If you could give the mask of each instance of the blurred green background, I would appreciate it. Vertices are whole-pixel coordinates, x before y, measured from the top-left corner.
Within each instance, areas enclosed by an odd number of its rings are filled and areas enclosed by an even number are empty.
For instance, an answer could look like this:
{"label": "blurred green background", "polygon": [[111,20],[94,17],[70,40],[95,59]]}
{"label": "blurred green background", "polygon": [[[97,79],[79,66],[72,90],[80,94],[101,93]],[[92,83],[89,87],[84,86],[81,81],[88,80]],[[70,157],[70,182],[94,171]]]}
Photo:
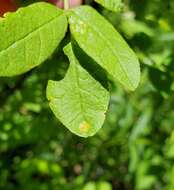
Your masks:
{"label": "blurred green background", "polygon": [[63,126],[59,122],[50,111],[45,95],[45,90],[48,79],[60,80],[64,75],[68,65],[67,60],[60,49],[45,63],[39,67],[21,76],[10,78],[0,78],[0,190],[174,190],[174,81],[174,0],[125,0],[121,13],[114,13],[104,10],[103,8],[92,2],[92,5],[111,22],[124,37],[132,48],[135,50],[140,60],[142,73],[141,82],[138,88],[135,92],[126,92],[119,86],[110,85],[112,94],[105,124],[96,136],[85,139],[74,135]]}

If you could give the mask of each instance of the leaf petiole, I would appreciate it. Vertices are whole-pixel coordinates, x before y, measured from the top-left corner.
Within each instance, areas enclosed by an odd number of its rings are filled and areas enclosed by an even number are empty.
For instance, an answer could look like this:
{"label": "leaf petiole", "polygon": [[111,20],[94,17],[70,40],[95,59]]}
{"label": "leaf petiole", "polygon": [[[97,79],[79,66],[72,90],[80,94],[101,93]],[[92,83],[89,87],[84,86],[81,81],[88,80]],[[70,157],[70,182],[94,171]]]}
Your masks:
{"label": "leaf petiole", "polygon": [[69,8],[69,0],[64,0],[64,10],[68,10]]}

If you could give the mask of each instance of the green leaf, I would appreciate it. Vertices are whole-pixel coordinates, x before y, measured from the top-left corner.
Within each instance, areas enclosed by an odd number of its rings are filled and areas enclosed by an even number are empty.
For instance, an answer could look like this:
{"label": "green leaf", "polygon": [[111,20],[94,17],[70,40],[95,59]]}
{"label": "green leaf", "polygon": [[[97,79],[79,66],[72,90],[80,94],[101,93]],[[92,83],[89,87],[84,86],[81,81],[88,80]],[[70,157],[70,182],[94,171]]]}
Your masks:
{"label": "green leaf", "polygon": [[121,8],[123,4],[122,5],[122,0],[95,0],[95,1],[107,9],[110,10],[114,12],[118,12]]}
{"label": "green leaf", "polygon": [[0,76],[11,76],[20,74],[25,72],[31,69],[45,61],[54,51],[57,47],[60,42],[63,38],[67,29],[67,20],[62,10],[59,9],[54,6],[47,3],[36,3],[24,8],[20,8],[17,12],[13,13],[9,13],[5,15],[5,18],[0,18],[0,72]]}
{"label": "green leaf", "polygon": [[133,90],[137,87],[140,79],[140,69],[138,60],[135,54],[120,35],[109,22],[92,8],[88,6],[83,6],[70,10],[68,16],[69,16],[70,30],[74,38],[82,49],[101,66],[115,79],[116,79],[121,83],[128,89]]}
{"label": "green leaf", "polygon": [[74,55],[71,44],[68,44],[64,49],[65,54],[68,56],[70,63],[67,73],[65,77],[62,81],[49,81],[47,88],[47,97],[50,102],[50,106],[53,112],[60,121],[71,131],[77,135],[84,137],[92,136],[100,129],[103,123],[105,118],[105,114],[107,110],[109,99],[109,94],[107,90],[97,81],[80,65],[78,61]]}

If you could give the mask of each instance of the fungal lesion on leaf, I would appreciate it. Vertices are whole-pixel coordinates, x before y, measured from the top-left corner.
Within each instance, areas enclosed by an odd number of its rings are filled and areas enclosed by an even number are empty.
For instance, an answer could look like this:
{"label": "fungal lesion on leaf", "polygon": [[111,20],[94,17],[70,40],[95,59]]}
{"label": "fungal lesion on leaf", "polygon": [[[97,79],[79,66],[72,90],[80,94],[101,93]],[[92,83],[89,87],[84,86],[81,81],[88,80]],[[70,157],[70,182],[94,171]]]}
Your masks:
{"label": "fungal lesion on leaf", "polygon": [[82,133],[88,133],[91,127],[91,125],[86,121],[82,121],[79,126],[79,131]]}

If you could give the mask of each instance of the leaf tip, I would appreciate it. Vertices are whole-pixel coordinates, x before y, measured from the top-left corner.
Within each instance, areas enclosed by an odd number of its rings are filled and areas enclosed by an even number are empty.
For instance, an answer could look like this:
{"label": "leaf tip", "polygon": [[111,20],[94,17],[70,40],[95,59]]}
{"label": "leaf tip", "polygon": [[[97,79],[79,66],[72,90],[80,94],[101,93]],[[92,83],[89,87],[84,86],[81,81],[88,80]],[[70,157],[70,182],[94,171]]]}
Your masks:
{"label": "leaf tip", "polygon": [[140,82],[140,77],[141,75],[139,63],[138,64],[138,65],[136,73],[134,76],[134,79],[132,83],[131,84],[130,90],[132,91],[136,90],[136,89],[138,86]]}

